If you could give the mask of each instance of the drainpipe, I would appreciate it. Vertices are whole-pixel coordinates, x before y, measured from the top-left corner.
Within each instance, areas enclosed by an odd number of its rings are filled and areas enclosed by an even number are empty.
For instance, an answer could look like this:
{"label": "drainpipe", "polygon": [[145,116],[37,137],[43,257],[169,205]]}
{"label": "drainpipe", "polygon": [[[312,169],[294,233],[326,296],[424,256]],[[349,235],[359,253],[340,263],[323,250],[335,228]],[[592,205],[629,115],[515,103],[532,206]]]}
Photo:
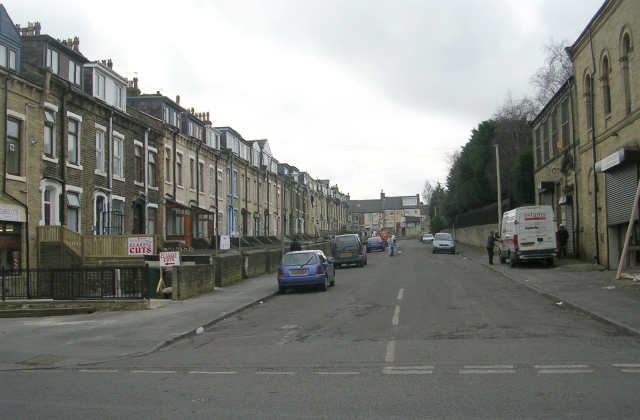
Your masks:
{"label": "drainpipe", "polygon": [[66,110],[66,96],[71,90],[71,82],[67,80],[67,86],[64,91],[61,98],[61,147],[61,169],[62,191],[62,198],[59,204],[59,209],[60,215],[59,219],[61,225],[66,225],[65,209],[64,202],[66,199],[66,161],[67,157],[66,153],[65,142]]}
{"label": "drainpipe", "polygon": [[218,162],[220,158],[220,154],[216,152],[215,157],[215,181],[214,179],[215,185],[215,207],[216,214],[214,219],[215,221],[215,231],[214,240],[215,244],[214,247],[217,255],[218,240],[219,232],[219,224],[220,222],[218,218],[219,213],[218,208],[218,199],[219,195],[217,178],[218,176]]}
{"label": "drainpipe", "polygon": [[594,78],[596,71],[595,56],[594,56],[591,26],[589,26],[589,34],[591,51],[593,68],[593,72],[590,79],[590,99],[591,117],[592,139],[593,180],[594,184],[593,192],[594,196],[594,224],[595,246],[595,251],[596,253],[593,260],[596,264],[600,264],[599,240],[598,207],[598,191],[597,174],[595,170],[596,158],[595,110],[594,105]]}
{"label": "drainpipe", "polygon": [[[149,150],[149,135],[150,129],[148,126],[145,130],[144,139],[145,160],[144,171],[145,180],[144,185],[144,199],[145,203],[144,212],[145,221],[144,228],[144,232],[148,234],[148,205],[149,201],[148,197],[149,193],[149,185],[148,170],[149,164],[148,160]],[[155,163],[158,165],[158,162]]]}
{"label": "drainpipe", "polygon": [[[108,187],[109,189],[108,194],[107,207],[107,211],[110,216],[108,223],[109,223],[109,229],[108,233],[111,234],[112,225],[113,221],[112,207],[113,180],[113,156],[114,150],[113,137],[113,110],[111,110],[109,115],[108,132],[108,142],[109,148],[108,169],[107,173],[108,179]],[[124,225],[124,220],[122,224]]]}
{"label": "drainpipe", "polygon": [[[202,146],[202,140],[200,140],[200,141],[196,148],[196,169],[195,167],[196,173],[196,203],[199,208],[200,204],[200,200],[199,196],[200,192],[200,182],[201,184],[200,175],[200,170],[199,153]],[[204,172],[202,175],[204,176]]]}
{"label": "drainpipe", "polygon": [[[575,206],[573,206],[575,209],[575,216],[574,227],[580,227],[580,217],[579,206],[576,204],[579,203],[579,193],[577,171],[577,148],[576,139],[574,111],[573,107],[572,105],[571,110],[572,118],[571,116],[572,130],[572,148],[574,156],[574,168],[573,172],[574,178],[575,200]],[[574,228],[574,251],[576,251],[576,256],[579,260],[580,256],[579,251],[579,237],[578,232]],[[569,81],[569,87],[570,95],[572,95],[573,90],[571,78]],[[577,97],[576,101],[571,103],[577,103]]]}
{"label": "drainpipe", "polygon": [[173,157],[173,166],[172,170],[173,174],[173,198],[175,201],[176,197],[176,191],[177,193],[176,186],[177,182],[176,173],[176,166],[177,153],[176,149],[177,145],[177,138],[178,132],[176,131],[172,131],[173,137],[173,151],[172,149]]}

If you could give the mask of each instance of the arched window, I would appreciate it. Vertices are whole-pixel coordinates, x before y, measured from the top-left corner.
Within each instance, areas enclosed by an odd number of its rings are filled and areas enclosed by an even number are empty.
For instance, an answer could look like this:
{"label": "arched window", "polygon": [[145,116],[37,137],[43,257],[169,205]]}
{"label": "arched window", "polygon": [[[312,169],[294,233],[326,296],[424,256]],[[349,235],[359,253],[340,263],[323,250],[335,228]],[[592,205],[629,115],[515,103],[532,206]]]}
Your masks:
{"label": "arched window", "polygon": [[41,219],[39,223],[41,225],[60,225],[60,200],[62,192],[62,188],[59,182],[48,180],[42,180],[39,188],[42,193],[41,200]]}
{"label": "arched window", "polygon": [[591,129],[593,124],[592,117],[591,94],[591,75],[587,74],[584,80],[584,100],[587,129]]}
{"label": "arched window", "polygon": [[609,58],[605,55],[602,60],[602,69],[601,73],[602,75],[601,79],[603,102],[603,111],[605,116],[611,113],[611,105],[610,82],[610,69]]}
{"label": "arched window", "polygon": [[623,36],[621,47],[621,60],[620,58],[622,69],[622,82],[623,82],[625,113],[628,114],[631,112],[631,99],[630,68],[630,64],[631,42],[629,34],[625,33]]}

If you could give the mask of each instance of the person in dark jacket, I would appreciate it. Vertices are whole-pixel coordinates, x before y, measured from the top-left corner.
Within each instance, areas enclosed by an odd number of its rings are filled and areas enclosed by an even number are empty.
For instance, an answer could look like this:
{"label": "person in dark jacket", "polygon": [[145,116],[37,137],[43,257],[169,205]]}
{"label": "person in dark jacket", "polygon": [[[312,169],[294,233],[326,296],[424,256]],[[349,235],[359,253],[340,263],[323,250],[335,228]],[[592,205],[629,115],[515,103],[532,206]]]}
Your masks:
{"label": "person in dark jacket", "polygon": [[291,252],[296,251],[301,251],[302,249],[300,244],[294,239],[290,246],[290,250]]}
{"label": "person in dark jacket", "polygon": [[558,231],[560,250],[559,248],[559,253],[558,258],[560,259],[566,256],[566,251],[569,237],[569,233],[566,228],[564,224],[560,224],[559,231]]}
{"label": "person in dark jacket", "polygon": [[489,264],[493,264],[493,260],[494,252],[495,242],[502,242],[494,236],[494,232],[492,229],[487,239],[486,247],[487,253],[488,251]]}

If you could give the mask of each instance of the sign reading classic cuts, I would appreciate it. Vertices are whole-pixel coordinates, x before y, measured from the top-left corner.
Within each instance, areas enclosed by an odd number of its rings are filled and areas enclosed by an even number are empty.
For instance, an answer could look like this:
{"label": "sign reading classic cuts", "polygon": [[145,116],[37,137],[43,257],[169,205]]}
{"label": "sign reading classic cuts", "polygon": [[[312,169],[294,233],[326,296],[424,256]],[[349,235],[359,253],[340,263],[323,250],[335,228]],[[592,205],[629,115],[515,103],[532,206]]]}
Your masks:
{"label": "sign reading classic cuts", "polygon": [[128,237],[128,255],[153,255],[153,237]]}
{"label": "sign reading classic cuts", "polygon": [[180,264],[180,256],[179,252],[160,252],[159,255],[160,267],[164,267],[179,266]]}

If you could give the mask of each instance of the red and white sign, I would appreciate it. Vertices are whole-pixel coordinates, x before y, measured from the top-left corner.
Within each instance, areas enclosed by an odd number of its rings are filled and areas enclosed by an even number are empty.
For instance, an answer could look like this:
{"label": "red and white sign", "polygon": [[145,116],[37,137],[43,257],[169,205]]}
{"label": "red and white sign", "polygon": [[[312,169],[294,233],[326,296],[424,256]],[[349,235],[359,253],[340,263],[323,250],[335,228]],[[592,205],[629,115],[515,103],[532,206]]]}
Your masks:
{"label": "red and white sign", "polygon": [[128,237],[128,255],[153,255],[153,237]]}
{"label": "red and white sign", "polygon": [[179,266],[180,264],[180,252],[160,252],[159,257],[160,267],[164,267]]}

